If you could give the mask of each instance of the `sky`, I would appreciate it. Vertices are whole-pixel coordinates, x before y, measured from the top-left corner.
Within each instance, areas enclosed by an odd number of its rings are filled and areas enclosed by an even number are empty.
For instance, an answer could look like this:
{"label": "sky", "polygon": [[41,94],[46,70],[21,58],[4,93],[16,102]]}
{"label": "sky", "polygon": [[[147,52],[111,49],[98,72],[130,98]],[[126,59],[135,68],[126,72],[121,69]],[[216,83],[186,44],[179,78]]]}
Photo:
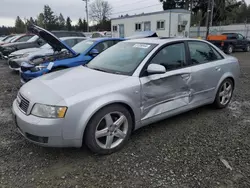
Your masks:
{"label": "sky", "polygon": [[[85,3],[81,0],[21,0],[0,0],[0,25],[10,26],[14,26],[16,17],[19,16],[23,19],[25,18],[36,17],[39,13],[43,11],[43,7],[45,4],[49,5],[56,14],[62,13],[65,18],[69,15],[74,24],[76,24],[79,17],[84,18],[86,17],[85,8]],[[149,12],[162,11],[162,4],[157,0],[105,0],[110,3],[113,8],[112,13],[112,18],[117,17],[122,14],[136,14],[144,12],[145,13]],[[249,5],[250,0],[245,0]],[[89,0],[89,3],[93,2],[95,0]]]}
{"label": "sky", "polygon": [[[84,18],[86,17],[85,4],[82,0],[27,0],[0,0],[0,25],[10,26],[14,26],[15,20],[17,16],[20,16],[22,19],[31,17],[37,17],[38,14],[43,11],[43,7],[45,4],[49,5],[56,14],[62,13],[65,18],[69,15],[74,25],[80,17]],[[111,17],[117,17],[121,14],[130,14],[151,12],[158,11],[162,10],[162,4],[157,0],[129,0],[123,1],[125,0],[107,0],[111,5],[113,9]],[[89,0],[89,4],[94,1],[95,0]]]}

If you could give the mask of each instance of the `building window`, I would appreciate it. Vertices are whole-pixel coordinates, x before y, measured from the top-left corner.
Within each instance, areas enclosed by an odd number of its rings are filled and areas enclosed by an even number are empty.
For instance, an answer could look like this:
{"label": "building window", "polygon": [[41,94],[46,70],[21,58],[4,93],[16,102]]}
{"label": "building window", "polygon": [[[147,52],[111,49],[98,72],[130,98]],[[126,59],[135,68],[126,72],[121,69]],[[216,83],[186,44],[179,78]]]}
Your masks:
{"label": "building window", "polygon": [[135,31],[141,31],[141,23],[136,23],[135,26]]}
{"label": "building window", "polygon": [[113,32],[117,32],[117,25],[113,25]]}
{"label": "building window", "polygon": [[157,21],[157,29],[160,30],[164,30],[165,28],[165,21]]}

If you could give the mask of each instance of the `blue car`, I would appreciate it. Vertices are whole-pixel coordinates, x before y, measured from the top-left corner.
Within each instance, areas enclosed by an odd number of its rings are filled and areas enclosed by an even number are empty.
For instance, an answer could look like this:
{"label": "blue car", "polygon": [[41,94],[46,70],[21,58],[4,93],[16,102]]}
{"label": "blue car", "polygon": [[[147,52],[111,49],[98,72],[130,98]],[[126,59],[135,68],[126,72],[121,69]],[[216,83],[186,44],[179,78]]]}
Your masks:
{"label": "blue car", "polygon": [[53,55],[38,57],[32,59],[28,62],[23,62],[21,65],[20,75],[21,77],[21,83],[25,83],[35,78],[51,72],[57,71],[63,69],[83,65],[87,63],[100,53],[124,39],[120,38],[100,38],[88,39],[81,42],[71,48],[55,36],[46,30],[37,26],[33,26],[29,27],[29,31],[37,35],[45,40],[49,44],[50,44],[54,51]]}

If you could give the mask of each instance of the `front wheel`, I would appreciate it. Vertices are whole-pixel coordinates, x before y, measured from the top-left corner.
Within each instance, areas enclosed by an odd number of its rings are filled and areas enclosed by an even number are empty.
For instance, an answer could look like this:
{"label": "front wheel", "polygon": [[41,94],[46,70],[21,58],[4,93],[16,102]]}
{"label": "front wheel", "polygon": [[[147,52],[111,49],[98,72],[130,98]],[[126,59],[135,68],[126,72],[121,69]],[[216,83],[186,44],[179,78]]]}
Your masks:
{"label": "front wheel", "polygon": [[225,79],[220,86],[216,95],[216,97],[214,103],[215,106],[220,109],[227,107],[231,100],[233,94],[234,86],[233,81],[230,79]]}
{"label": "front wheel", "polygon": [[132,120],[130,112],[122,105],[112,105],[105,107],[96,113],[91,119],[86,128],[84,136],[85,142],[89,149],[95,153],[100,154],[110,154],[117,151],[123,147],[129,139],[132,129]]}

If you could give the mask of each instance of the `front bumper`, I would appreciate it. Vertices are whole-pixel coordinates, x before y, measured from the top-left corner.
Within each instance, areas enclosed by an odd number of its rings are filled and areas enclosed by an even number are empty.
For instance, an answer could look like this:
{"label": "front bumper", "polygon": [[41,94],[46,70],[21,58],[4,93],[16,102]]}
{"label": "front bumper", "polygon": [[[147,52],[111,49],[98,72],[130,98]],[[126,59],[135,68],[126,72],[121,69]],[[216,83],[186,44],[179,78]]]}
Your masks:
{"label": "front bumper", "polygon": [[19,108],[17,104],[16,99],[13,103],[12,107],[13,117],[15,121],[17,127],[20,133],[29,141],[38,145],[49,147],[81,147],[79,140],[69,140],[63,139],[62,132],[62,125],[64,120],[62,119],[53,119],[41,118],[31,115],[27,115],[22,112]]}
{"label": "front bumper", "polygon": [[19,62],[15,60],[9,59],[8,62],[9,68],[12,70],[16,71],[20,71],[20,68],[21,62]]}
{"label": "front bumper", "polygon": [[33,79],[43,75],[49,73],[49,70],[47,69],[43,69],[43,70],[36,72],[32,72],[28,70],[29,71],[22,72],[22,70],[20,70],[20,73],[21,83],[25,83]]}

